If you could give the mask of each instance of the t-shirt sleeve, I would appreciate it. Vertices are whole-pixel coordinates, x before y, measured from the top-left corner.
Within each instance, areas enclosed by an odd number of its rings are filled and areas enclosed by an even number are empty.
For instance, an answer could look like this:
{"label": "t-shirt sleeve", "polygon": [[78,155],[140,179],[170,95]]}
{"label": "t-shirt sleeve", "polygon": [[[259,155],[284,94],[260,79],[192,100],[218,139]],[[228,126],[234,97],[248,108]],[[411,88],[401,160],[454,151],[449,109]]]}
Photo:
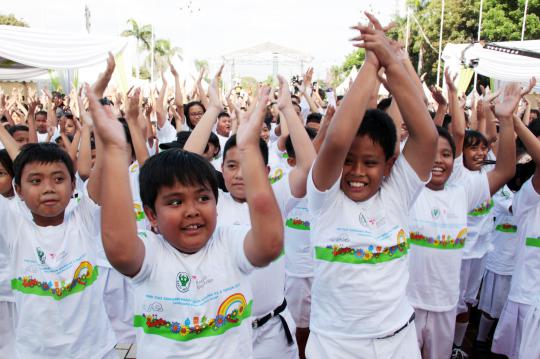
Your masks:
{"label": "t-shirt sleeve", "polygon": [[143,242],[145,249],[144,259],[140,271],[132,279],[133,284],[136,285],[140,284],[146,280],[150,276],[154,269],[156,264],[156,258],[162,258],[161,253],[163,249],[163,243],[161,243],[159,238],[151,231],[139,231],[138,234],[139,239]]}
{"label": "t-shirt sleeve", "polygon": [[490,191],[488,178],[487,173],[482,171],[483,172],[478,172],[473,175],[465,177],[462,177],[463,182],[467,195],[467,210],[471,211],[478,207],[482,203],[490,198]]}
{"label": "t-shirt sleeve", "polygon": [[424,187],[430,180],[422,181],[404,156],[400,154],[394,164],[390,175],[383,184],[382,188],[385,199],[389,199],[394,207],[399,210],[409,210]]}
{"label": "t-shirt sleeve", "polygon": [[100,227],[101,209],[89,196],[87,192],[86,185],[84,189],[80,192],[82,192],[79,203],[78,203],[73,211],[81,228],[84,228],[88,235],[92,236],[97,236],[100,232]]}
{"label": "t-shirt sleeve", "polygon": [[156,135],[159,142],[160,143],[167,143],[176,140],[176,136],[177,134],[176,130],[172,125],[169,120],[165,120],[165,122],[162,128],[157,127]]}
{"label": "t-shirt sleeve", "polygon": [[332,186],[332,187],[325,191],[321,191],[318,189],[316,187],[313,180],[313,165],[308,175],[307,182],[307,191],[308,207],[310,212],[314,214],[319,213],[326,207],[330,206],[334,202],[338,195],[340,190],[341,175]]}
{"label": "t-shirt sleeve", "polygon": [[516,194],[513,201],[512,205],[512,209],[514,216],[519,217],[539,205],[540,199],[540,194],[536,192],[532,184],[532,179],[529,179],[521,188]]}
{"label": "t-shirt sleeve", "polygon": [[249,226],[225,226],[221,227],[218,227],[220,239],[222,242],[228,244],[232,259],[241,272],[248,274],[255,269],[255,268],[248,259],[245,253],[244,244],[245,238],[250,228]]}
{"label": "t-shirt sleeve", "polygon": [[292,195],[288,176],[279,181],[275,182],[272,186],[279,208],[283,217],[287,216],[288,214],[296,205],[301,199],[297,199]]}
{"label": "t-shirt sleeve", "polygon": [[453,169],[449,179],[448,178],[448,183],[455,183],[461,179],[461,178],[464,174],[464,169],[465,171],[463,160],[463,154],[460,155],[460,156],[454,159]]}

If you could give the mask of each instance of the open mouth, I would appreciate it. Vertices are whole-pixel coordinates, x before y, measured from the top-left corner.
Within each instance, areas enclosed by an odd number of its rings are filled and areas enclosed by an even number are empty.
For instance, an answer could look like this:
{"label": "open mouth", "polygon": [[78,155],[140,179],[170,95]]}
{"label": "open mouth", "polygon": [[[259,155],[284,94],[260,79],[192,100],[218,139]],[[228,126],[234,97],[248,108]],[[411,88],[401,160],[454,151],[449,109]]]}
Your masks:
{"label": "open mouth", "polygon": [[194,234],[199,232],[204,226],[203,224],[191,224],[181,228],[182,231],[189,234]]}
{"label": "open mouth", "polygon": [[438,166],[434,166],[432,169],[432,174],[436,175],[440,175],[445,171],[442,167]]}
{"label": "open mouth", "polygon": [[348,186],[356,190],[360,190],[366,187],[367,185],[367,183],[358,181],[347,181]]}

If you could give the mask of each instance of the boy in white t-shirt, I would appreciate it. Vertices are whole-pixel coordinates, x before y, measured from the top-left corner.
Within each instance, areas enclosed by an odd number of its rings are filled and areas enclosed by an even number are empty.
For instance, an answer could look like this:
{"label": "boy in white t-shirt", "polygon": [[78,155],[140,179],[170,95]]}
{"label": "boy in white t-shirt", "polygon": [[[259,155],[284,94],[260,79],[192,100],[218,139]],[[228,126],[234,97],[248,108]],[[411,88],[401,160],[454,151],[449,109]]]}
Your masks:
{"label": "boy in white t-shirt", "polygon": [[98,219],[101,211],[91,198],[99,198],[97,177],[100,173],[99,157],[97,167],[88,180],[87,189],[88,194],[83,193],[78,204],[72,210],[66,211],[75,186],[73,164],[67,153],[54,144],[30,144],[22,148],[14,162],[14,182],[18,197],[10,201],[0,198],[0,241],[8,254],[11,284],[17,311],[16,338],[15,348],[17,358],[32,358],[68,357],[77,358],[114,358],[115,337],[103,304],[103,291],[104,281],[97,266],[99,247],[98,237],[99,233]]}
{"label": "boy in white t-shirt", "polygon": [[407,288],[407,297],[415,310],[418,341],[423,358],[449,358],[452,352],[456,311],[459,295],[459,276],[464,248],[467,238],[467,213],[501,187],[512,177],[515,166],[515,146],[513,133],[512,112],[520,97],[519,89],[512,94],[506,93],[505,102],[497,105],[496,109],[500,122],[499,159],[495,168],[487,174],[480,176],[466,177],[447,183],[455,167],[456,172],[463,172],[463,160],[461,152],[465,129],[465,117],[458,104],[457,90],[447,71],[446,78],[452,115],[452,127],[456,142],[445,128],[438,127],[439,136],[437,153],[431,174],[431,180],[420,194],[411,210],[409,226],[411,247],[409,268],[410,276]]}
{"label": "boy in white t-shirt", "polygon": [[254,118],[262,115],[263,102],[268,97],[263,95],[251,119],[240,127],[237,134],[242,161],[252,228],[216,228],[217,179],[211,165],[200,156],[177,150],[166,151],[149,159],[141,169],[140,181],[142,201],[149,221],[160,235],[147,231],[137,232],[129,189],[122,185],[129,180],[123,168],[127,162],[125,137],[120,124],[109,116],[90,92],[89,98],[96,129],[102,139],[108,154],[104,163],[104,181],[101,191],[103,200],[102,237],[105,250],[112,265],[123,274],[133,278],[136,309],[134,323],[137,328],[137,349],[139,358],[170,357],[219,357],[224,358],[251,357],[251,334],[250,317],[252,301],[247,275],[257,266],[265,266],[278,257],[283,245],[283,227],[278,206],[267,180],[258,146],[258,120]]}
{"label": "boy in white t-shirt", "polygon": [[515,194],[512,206],[512,212],[517,220],[519,246],[507,302],[504,307],[494,335],[492,349],[494,353],[503,354],[512,359],[518,357],[522,336],[530,337],[539,333],[523,333],[523,326],[528,310],[537,303],[538,289],[540,285],[540,165],[540,141],[518,118],[514,117],[514,124],[516,132],[523,143],[528,153],[537,164],[535,172],[532,178],[523,184],[520,190]]}
{"label": "boy in white t-shirt", "polygon": [[[384,35],[384,30],[376,18],[366,12],[370,22],[369,26],[355,26],[362,34],[352,41],[362,41],[354,46],[366,48],[366,60],[329,126],[327,134],[308,177],[308,205],[312,217],[311,238],[315,256],[315,264],[310,325],[311,331],[306,350],[306,358],[330,358],[339,353],[339,358],[388,358],[393,357],[420,358],[414,324],[414,311],[405,298],[408,273],[407,215],[417,196],[429,180],[437,145],[437,131],[422,100],[422,94],[397,56],[397,50]],[[382,66],[385,70],[389,86],[411,133],[402,153],[395,162],[396,129],[391,118],[380,110],[366,110],[378,79],[377,74]]]}

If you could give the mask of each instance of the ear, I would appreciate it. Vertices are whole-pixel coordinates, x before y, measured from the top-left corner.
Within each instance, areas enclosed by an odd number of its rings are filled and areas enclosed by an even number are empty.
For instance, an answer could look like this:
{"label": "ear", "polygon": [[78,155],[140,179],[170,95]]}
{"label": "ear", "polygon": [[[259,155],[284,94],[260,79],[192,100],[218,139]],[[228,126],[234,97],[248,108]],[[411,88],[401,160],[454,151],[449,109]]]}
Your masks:
{"label": "ear", "polygon": [[266,172],[267,176],[268,176],[270,172],[270,168],[267,164],[266,168]]}
{"label": "ear", "polygon": [[390,175],[391,171],[392,168],[397,158],[397,156],[395,155],[391,157],[386,161],[384,171],[384,176],[386,177]]}
{"label": "ear", "polygon": [[157,217],[155,213],[151,208],[146,205],[143,208],[144,211],[146,216],[152,227],[157,228]]}

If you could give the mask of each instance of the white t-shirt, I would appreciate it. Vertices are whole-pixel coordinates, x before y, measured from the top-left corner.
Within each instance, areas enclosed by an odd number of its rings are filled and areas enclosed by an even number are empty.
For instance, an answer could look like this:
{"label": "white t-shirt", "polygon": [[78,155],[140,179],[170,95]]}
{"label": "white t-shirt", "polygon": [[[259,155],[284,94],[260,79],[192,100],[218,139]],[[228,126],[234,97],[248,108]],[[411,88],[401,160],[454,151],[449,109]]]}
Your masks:
{"label": "white t-shirt", "polygon": [[[257,268],[250,274],[249,278],[253,294],[254,302],[252,316],[256,318],[266,315],[283,303],[284,298],[285,276],[285,265],[284,256],[282,255],[264,268]],[[249,208],[246,202],[240,203],[234,200],[229,193],[225,193],[220,190],[217,208],[219,226],[228,225],[240,225],[252,227],[249,214]],[[285,206],[279,198],[284,198],[283,189],[285,186],[280,184],[280,187],[273,186],[282,214],[285,210]],[[286,181],[280,181],[279,183],[286,183]]]}
{"label": "white t-shirt", "polygon": [[11,285],[18,313],[18,322],[16,328],[16,349],[20,358],[101,358],[112,350],[116,342],[115,336],[106,313],[103,298],[104,279],[100,276],[97,261],[100,209],[85,194],[73,209],[65,212],[63,223],[58,226],[40,227],[35,224],[26,211],[21,209],[22,204],[18,198],[8,201],[0,200],[0,242],[8,250]]}
{"label": "white t-shirt", "polygon": [[[463,259],[481,258],[493,248],[488,236],[493,231],[493,216],[491,212],[494,204],[488,193],[485,199],[475,208],[468,213],[468,227],[467,240],[465,244],[463,255]],[[463,161],[463,154],[454,161],[454,167],[452,175],[448,182],[451,184],[455,182],[459,184],[474,182],[474,177],[482,177],[487,175],[485,169],[478,171],[471,171],[464,166]]]}
{"label": "white t-shirt", "polygon": [[164,238],[149,231],[142,231],[138,233],[145,246],[145,257],[141,270],[133,279],[136,314],[133,322],[137,330],[137,358],[175,358],[179,357],[192,358],[248,358],[252,357],[251,332],[251,321],[247,319],[251,316],[253,302],[247,276],[254,268],[245,255],[243,242],[248,228],[241,226],[235,227],[217,227],[213,235],[202,249],[193,254],[185,254],[170,245]]}
{"label": "white t-shirt", "polygon": [[290,170],[290,166],[288,165],[287,160],[286,152],[280,151],[278,148],[277,141],[268,145],[268,165],[270,168],[269,178],[272,185],[286,177]]}
{"label": "white t-shirt", "polygon": [[394,165],[391,174],[383,183],[380,189],[373,197],[363,202],[354,202],[341,191],[339,178],[329,190],[321,192],[314,185],[311,170],[307,181],[307,196],[311,218],[311,239],[315,254],[315,259],[310,328],[320,336],[332,337],[332,340],[374,338],[386,336],[403,326],[411,317],[413,310],[406,299],[406,287],[408,279],[408,263],[407,224],[409,211],[424,185],[404,156],[399,156]]}
{"label": "white t-shirt", "polygon": [[540,287],[540,194],[535,191],[532,184],[532,179],[529,179],[515,195],[512,206],[512,210],[517,221],[519,245],[516,263],[513,274],[511,287],[509,295],[509,299],[515,302],[531,305],[533,304]]}
{"label": "white t-shirt", "polygon": [[155,126],[157,127],[156,136],[160,144],[164,143],[168,143],[176,140],[177,138],[177,133],[176,129],[172,125],[169,120],[166,120],[163,126],[164,127]]}
{"label": "white t-shirt", "polygon": [[489,183],[486,175],[472,177],[468,183],[447,185],[443,190],[435,191],[425,187],[411,209],[409,227],[410,232],[409,281],[407,287],[407,295],[409,302],[413,307],[436,312],[448,311],[455,307],[459,298],[459,289],[460,271],[463,251],[467,238],[467,213],[478,205],[489,193]]}
{"label": "white t-shirt", "polygon": [[134,211],[137,223],[137,228],[142,230],[146,230],[151,228],[150,224],[148,221],[144,212],[142,201],[140,196],[139,175],[140,171],[140,167],[137,161],[134,161],[129,167],[130,188],[133,200]]}
{"label": "white t-shirt", "polygon": [[514,269],[517,251],[519,243],[517,233],[517,218],[511,213],[510,209],[514,196],[513,192],[506,186],[505,186],[493,196],[494,204],[493,214],[495,217],[495,228],[491,235],[494,249],[487,254],[485,267],[489,270],[500,275],[511,275]]}

